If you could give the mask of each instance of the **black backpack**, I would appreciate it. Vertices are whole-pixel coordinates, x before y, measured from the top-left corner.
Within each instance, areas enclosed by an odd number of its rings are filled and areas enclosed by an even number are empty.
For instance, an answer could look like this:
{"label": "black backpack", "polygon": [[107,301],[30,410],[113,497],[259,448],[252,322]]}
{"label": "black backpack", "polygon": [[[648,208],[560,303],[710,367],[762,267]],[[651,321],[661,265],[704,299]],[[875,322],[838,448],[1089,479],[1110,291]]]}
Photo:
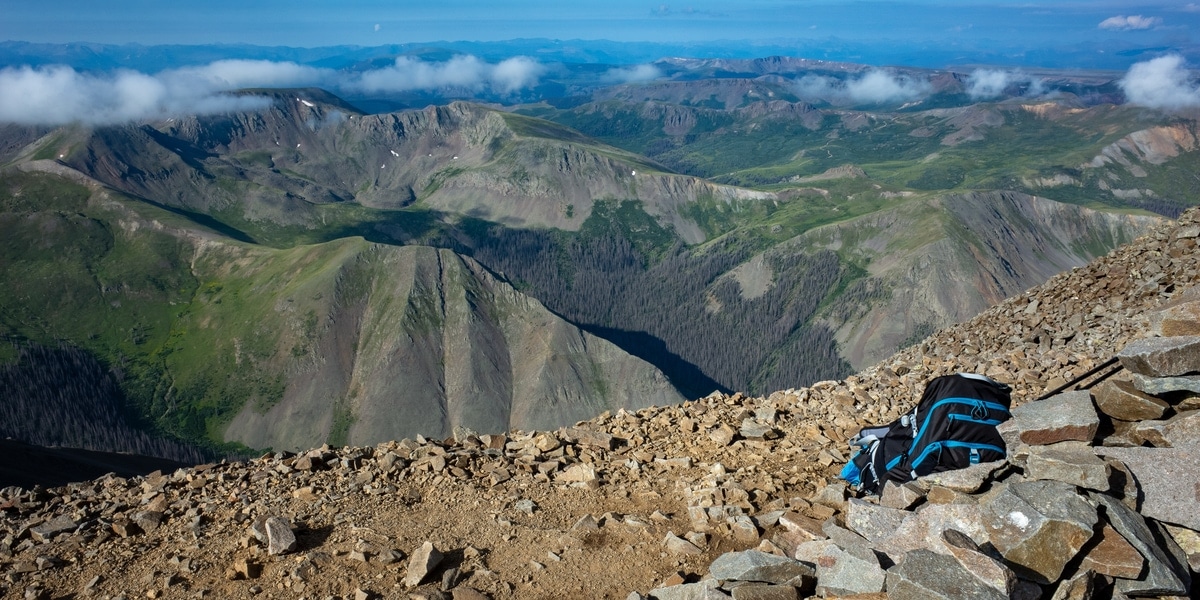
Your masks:
{"label": "black backpack", "polygon": [[903,483],[928,474],[962,468],[978,463],[1000,460],[1006,456],[1005,443],[995,427],[1010,417],[1011,387],[980,375],[961,373],[936,378],[928,383],[920,401],[915,409],[889,425],[863,428],[849,443],[860,448],[841,472],[841,477],[867,493],[878,494],[887,480]]}

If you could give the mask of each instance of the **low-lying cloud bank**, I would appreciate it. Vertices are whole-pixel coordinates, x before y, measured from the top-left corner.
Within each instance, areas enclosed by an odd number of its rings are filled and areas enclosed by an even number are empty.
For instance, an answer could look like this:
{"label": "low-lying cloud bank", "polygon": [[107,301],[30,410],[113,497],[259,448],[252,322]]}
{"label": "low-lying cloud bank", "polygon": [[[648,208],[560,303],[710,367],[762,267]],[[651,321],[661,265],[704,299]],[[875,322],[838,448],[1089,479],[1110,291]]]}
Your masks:
{"label": "low-lying cloud bank", "polygon": [[1181,56],[1177,55],[1168,55],[1143,62],[1134,64],[1118,83],[1130,103],[1152,108],[1171,110],[1200,107],[1200,86],[1194,81]]}
{"label": "low-lying cloud bank", "polygon": [[1163,20],[1159,17],[1147,17],[1140,15],[1120,15],[1107,18],[1097,26],[1101,29],[1124,31],[1135,30],[1144,30],[1153,28],[1163,24]]}
{"label": "low-lying cloud bank", "polygon": [[184,115],[216,114],[265,108],[270,103],[266,98],[230,93],[240,89],[314,86],[357,93],[378,93],[455,88],[510,94],[537,85],[546,68],[528,57],[515,57],[492,65],[473,56],[459,56],[438,64],[401,57],[388,67],[354,73],[311,67],[289,62],[250,60],[224,60],[201,66],[168,70],[153,75],[127,70],[101,74],[84,73],[65,66],[7,68],[0,70],[0,121],[31,125],[60,125],[74,122],[103,125]]}
{"label": "low-lying cloud bank", "polygon": [[858,77],[843,81],[830,77],[807,75],[796,82],[796,91],[801,97],[825,99],[831,101],[848,100],[857,104],[874,104],[912,101],[927,96],[933,89],[927,80],[892,73],[882,69],[872,69]]}
{"label": "low-lying cloud bank", "polygon": [[1038,96],[1044,93],[1044,86],[1041,79],[1030,76],[1019,70],[987,69],[976,69],[968,78],[966,91],[973,100],[981,100],[998,97],[1010,92],[1010,88],[1017,87],[1025,88],[1019,94],[1025,96]]}
{"label": "low-lying cloud bank", "polygon": [[663,77],[663,72],[657,66],[650,64],[641,64],[628,67],[623,67],[613,68],[607,71],[602,77],[605,82],[614,83],[632,83],[649,81]]}

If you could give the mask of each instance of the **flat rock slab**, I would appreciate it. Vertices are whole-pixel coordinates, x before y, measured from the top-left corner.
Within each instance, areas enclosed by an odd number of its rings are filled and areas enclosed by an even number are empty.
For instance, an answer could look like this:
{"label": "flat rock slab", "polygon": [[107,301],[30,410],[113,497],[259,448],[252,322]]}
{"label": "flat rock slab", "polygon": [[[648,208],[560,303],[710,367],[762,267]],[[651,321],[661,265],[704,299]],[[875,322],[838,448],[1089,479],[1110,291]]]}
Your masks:
{"label": "flat rock slab", "polygon": [[886,574],[874,556],[855,552],[848,552],[836,546],[832,546],[827,548],[817,561],[817,594],[826,597],[883,592],[886,578]]}
{"label": "flat rock slab", "polygon": [[1121,381],[1106,381],[1095,389],[1095,402],[1100,411],[1112,418],[1127,421],[1135,421],[1161,418],[1169,407],[1168,403],[1136,388],[1131,381],[1119,380]]}
{"label": "flat rock slab", "polygon": [[1122,462],[1135,479],[1144,497],[1139,511],[1150,518],[1195,530],[1200,530],[1200,452],[1195,448],[1133,448],[1097,447],[1096,451],[1103,456]]}
{"label": "flat rock slab", "polygon": [[803,586],[804,580],[810,581],[817,575],[813,567],[796,560],[755,550],[748,550],[740,552],[729,552],[720,556],[710,565],[709,573],[714,579],[723,580],[748,581]]}
{"label": "flat rock slab", "polygon": [[715,600],[726,599],[730,596],[718,588],[716,580],[707,580],[698,583],[677,585],[651,590],[649,594],[650,598],[657,600]]}
{"label": "flat rock slab", "polygon": [[1104,492],[1109,490],[1110,467],[1095,454],[1091,447],[1081,442],[1063,442],[1048,446],[1031,446],[1026,462],[1026,475],[1032,480],[1056,480],[1076,486]]}
{"label": "flat rock slab", "polygon": [[1046,445],[1064,441],[1077,441],[1092,442],[1099,427],[1099,420],[1092,402],[1090,392],[1085,390],[1062,393],[1040,401],[1029,402],[1012,410],[1013,419],[1020,432],[1020,441],[1032,445]]}
{"label": "flat rock slab", "polygon": [[1150,377],[1137,374],[1133,374],[1133,384],[1135,388],[1149,395],[1164,395],[1180,392],[1190,392],[1194,394],[1200,394],[1200,376],[1158,377]]}
{"label": "flat rock slab", "polygon": [[972,465],[968,467],[935,473],[918,478],[916,482],[920,486],[928,489],[936,485],[958,492],[970,494],[978,491],[989,478],[997,471],[1007,465],[1008,461],[1002,460]]}
{"label": "flat rock slab", "polygon": [[877,549],[886,554],[895,561],[899,560],[908,552],[919,549],[926,549],[945,554],[950,554],[943,537],[943,531],[954,530],[964,534],[973,541],[980,544],[988,541],[988,534],[983,522],[982,512],[979,506],[974,504],[936,504],[923,506],[919,511],[910,514],[900,526],[887,538],[878,543]]}
{"label": "flat rock slab", "polygon": [[1165,531],[1154,532],[1143,517],[1112,497],[1101,494],[1090,494],[1091,498],[1104,508],[1106,518],[1113,528],[1147,560],[1146,573],[1135,580],[1127,579],[1117,579],[1117,590],[1129,595],[1141,596],[1154,595],[1185,595],[1192,585],[1185,555]]}
{"label": "flat rock slab", "polygon": [[1091,570],[1097,573],[1114,577],[1129,579],[1136,579],[1141,573],[1146,562],[1140,552],[1135,548],[1118,532],[1111,525],[1106,523],[1098,534],[1099,539],[1086,554],[1080,566],[1080,570]]}
{"label": "flat rock slab", "polygon": [[1196,373],[1200,373],[1200,335],[1143,338],[1129,342],[1118,354],[1121,364],[1131,372],[1151,377],[1173,377]]}
{"label": "flat rock slab", "polygon": [[884,507],[861,500],[852,498],[848,501],[845,521],[847,528],[862,536],[872,543],[877,542],[891,535],[911,513],[904,510]]}
{"label": "flat rock slab", "polygon": [[986,584],[962,567],[955,558],[927,550],[915,550],[906,554],[902,561],[887,572],[886,585],[889,600],[921,600],[930,599],[953,600],[968,598],[983,600],[1007,600],[1009,595]]}
{"label": "flat rock slab", "polygon": [[1042,584],[1048,584],[1058,580],[1066,564],[1072,560],[1092,537],[1094,526],[1098,520],[1096,508],[1086,500],[1078,495],[1074,486],[1056,481],[1026,481],[1009,484],[989,498],[982,508],[984,521],[991,542],[1020,576]]}

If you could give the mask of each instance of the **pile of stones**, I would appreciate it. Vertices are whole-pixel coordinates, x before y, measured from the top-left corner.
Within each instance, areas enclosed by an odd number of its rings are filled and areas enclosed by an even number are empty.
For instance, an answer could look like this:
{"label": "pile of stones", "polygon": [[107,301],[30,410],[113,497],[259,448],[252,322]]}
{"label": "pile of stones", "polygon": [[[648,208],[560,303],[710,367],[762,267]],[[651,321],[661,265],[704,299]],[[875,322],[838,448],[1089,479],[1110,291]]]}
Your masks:
{"label": "pile of stones", "polygon": [[648,594],[658,600],[714,598],[774,599],[875,594],[892,599],[959,598],[1044,598],[1082,600],[1093,598],[1191,597],[1200,567],[1200,332],[1200,300],[1187,293],[1149,316],[1155,336],[1133,340],[1118,355],[1123,371],[1095,386],[1021,404],[1000,428],[1008,447],[1008,459],[930,475],[901,485],[889,481],[879,497],[853,498],[844,485],[826,486],[797,510],[759,516],[759,523],[775,523],[756,550],[726,553],[715,561],[702,581],[659,587]]}

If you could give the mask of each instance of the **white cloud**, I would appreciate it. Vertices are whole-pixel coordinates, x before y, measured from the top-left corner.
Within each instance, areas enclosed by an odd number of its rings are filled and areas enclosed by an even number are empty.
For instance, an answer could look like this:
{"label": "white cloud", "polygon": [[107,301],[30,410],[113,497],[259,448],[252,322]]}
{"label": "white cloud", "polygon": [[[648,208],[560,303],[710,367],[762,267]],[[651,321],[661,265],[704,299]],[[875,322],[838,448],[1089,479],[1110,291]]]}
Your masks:
{"label": "white cloud", "polygon": [[1044,91],[1043,83],[1041,79],[1030,76],[1019,70],[985,69],[976,69],[967,79],[967,92],[973,100],[994,98],[1002,95],[1012,85],[1028,85],[1023,95],[1028,96],[1040,96]]}
{"label": "white cloud", "polygon": [[1183,58],[1178,55],[1170,55],[1134,64],[1118,83],[1124,92],[1128,102],[1148,107],[1172,110],[1200,106],[1200,86],[1193,82],[1190,73],[1185,67]]}
{"label": "white cloud", "polygon": [[602,79],[607,82],[624,83],[629,83],[649,81],[662,77],[663,73],[659,68],[651,64],[641,64],[628,67],[612,68],[603,75]]}
{"label": "white cloud", "polygon": [[505,60],[491,68],[490,79],[491,86],[497,91],[507,94],[512,93],[518,90],[536,86],[545,69],[541,64],[527,57],[514,57]]}
{"label": "white cloud", "polygon": [[903,76],[898,76],[883,70],[875,69],[868,72],[860,78],[846,82],[846,91],[850,98],[857,102],[876,103],[903,101],[908,101],[925,96],[931,91],[931,86],[924,80]]}
{"label": "white cloud", "polygon": [[832,102],[847,101],[862,104],[871,104],[909,101],[924,97],[932,91],[932,87],[926,80],[892,73],[882,69],[873,69],[860,76],[843,82],[831,77],[807,75],[796,82],[795,89],[800,98],[828,100]]}
{"label": "white cloud", "polygon": [[94,124],[111,124],[144,119],[186,114],[206,114],[261,109],[270,103],[265,98],[225,94],[208,87],[202,82],[182,86],[163,78],[130,71],[121,71],[104,75],[82,74],[64,65],[36,69],[25,67],[0,69],[0,121],[24,124],[59,125],[74,122]]}
{"label": "white cloud", "polygon": [[545,68],[535,61],[526,57],[514,57],[495,65],[490,64],[470,55],[460,55],[441,63],[426,62],[408,57],[398,57],[392,66],[359,74],[342,83],[342,87],[366,93],[379,93],[448,88],[465,88],[478,90],[487,87],[502,93],[510,93],[519,89],[536,85]]}
{"label": "white cloud", "polygon": [[1147,17],[1140,15],[1118,15],[1106,19],[1098,25],[1099,28],[1104,29],[1125,31],[1130,30],[1143,30],[1152,28],[1161,25],[1163,21],[1160,17]]}
{"label": "white cloud", "polygon": [[492,65],[473,56],[458,56],[440,64],[402,57],[389,67],[358,73],[348,73],[292,63],[251,60],[224,60],[201,66],[168,70],[152,75],[127,70],[98,74],[79,72],[66,66],[4,68],[0,73],[0,122],[52,125],[80,122],[99,125],[194,114],[215,114],[265,108],[270,102],[266,98],[229,93],[246,88],[279,88],[311,86],[368,93],[447,88],[489,89],[505,95],[537,84],[546,68],[529,57],[515,57]]}

